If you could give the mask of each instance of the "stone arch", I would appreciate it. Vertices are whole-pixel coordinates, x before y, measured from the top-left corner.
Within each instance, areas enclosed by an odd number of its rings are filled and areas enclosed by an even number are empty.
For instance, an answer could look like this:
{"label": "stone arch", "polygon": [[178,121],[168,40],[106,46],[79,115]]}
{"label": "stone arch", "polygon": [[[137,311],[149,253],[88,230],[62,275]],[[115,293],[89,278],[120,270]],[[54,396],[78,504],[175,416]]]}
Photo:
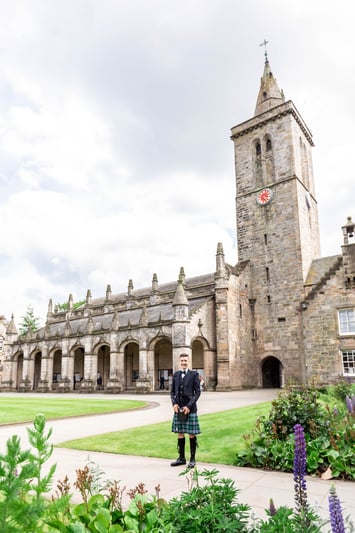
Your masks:
{"label": "stone arch", "polygon": [[262,380],[262,388],[280,388],[282,385],[282,374],[283,370],[282,365],[278,358],[272,356],[268,356],[263,360],[261,364]]}
{"label": "stone arch", "polygon": [[22,351],[15,353],[14,359],[16,362],[16,378],[15,383],[16,381],[15,387],[17,391],[20,389],[20,384],[22,381],[24,376],[23,375],[24,355]]}
{"label": "stone arch", "polygon": [[135,340],[129,340],[124,347],[123,366],[123,385],[124,389],[134,389],[136,386],[136,382],[139,377],[139,343]]}
{"label": "stone arch", "polygon": [[74,390],[79,388],[80,390],[81,382],[84,378],[84,367],[85,351],[83,346],[76,346],[72,350],[74,360],[73,369],[73,386]]}
{"label": "stone arch", "polygon": [[154,390],[160,389],[160,378],[163,377],[164,379],[164,391],[169,389],[173,373],[173,356],[172,343],[170,338],[163,336],[165,337],[156,338],[154,341],[154,381],[153,386]]}
{"label": "stone arch", "polygon": [[105,389],[106,385],[110,378],[110,346],[107,344],[101,344],[95,351],[97,354],[97,389],[100,390]]}
{"label": "stone arch", "polygon": [[52,353],[53,366],[52,371],[52,389],[54,390],[58,389],[59,384],[63,377],[62,374],[62,350],[58,348],[55,348]]}
{"label": "stone arch", "polygon": [[204,346],[200,339],[198,338],[197,338],[192,341],[191,348],[191,369],[196,370],[204,375]]}
{"label": "stone arch", "polygon": [[32,388],[33,390],[37,390],[40,382],[41,376],[42,355],[42,351],[36,350],[38,351],[34,351],[31,355],[31,358],[33,358],[34,365],[33,368],[33,375]]}
{"label": "stone arch", "polygon": [[192,368],[198,371],[203,378],[204,384],[204,388],[215,389],[216,379],[216,362],[215,351],[211,350],[208,340],[201,336],[194,337],[191,342],[192,364]]}

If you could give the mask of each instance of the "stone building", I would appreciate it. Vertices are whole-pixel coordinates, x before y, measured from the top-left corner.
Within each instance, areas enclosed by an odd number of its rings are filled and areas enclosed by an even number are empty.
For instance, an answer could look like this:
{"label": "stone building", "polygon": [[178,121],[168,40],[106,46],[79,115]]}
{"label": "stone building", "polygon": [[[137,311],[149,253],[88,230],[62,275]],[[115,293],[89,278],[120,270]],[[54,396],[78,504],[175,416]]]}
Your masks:
{"label": "stone building", "polygon": [[0,387],[1,385],[2,378],[3,364],[5,353],[5,348],[6,332],[8,325],[4,316],[0,314]]}
{"label": "stone building", "polygon": [[101,374],[103,391],[115,393],[123,391],[149,392],[159,389],[161,377],[167,389],[170,374],[176,369],[181,351],[191,354],[193,367],[203,374],[208,389],[216,391],[255,387],[281,387],[288,383],[333,383],[345,377],[355,380],[355,257],[354,224],[349,216],[342,229],[341,254],[321,259],[317,206],[312,167],[312,134],[291,100],[286,101],[274,78],[267,57],[253,117],[231,129],[231,138],[234,144],[236,175],[236,219],[238,250],[238,262],[234,266],[226,262],[221,242],[217,246],[215,272],[188,279],[182,267],[177,281],[160,285],[156,273],[149,288],[135,289],[130,279],[126,293],[114,295],[109,284],[103,297],[94,299],[88,290],[85,303],[76,309],[70,295],[66,311],[62,311],[49,302],[46,324],[41,330],[19,337],[12,317],[7,328],[1,390],[37,391],[92,391],[98,388],[97,375]]}

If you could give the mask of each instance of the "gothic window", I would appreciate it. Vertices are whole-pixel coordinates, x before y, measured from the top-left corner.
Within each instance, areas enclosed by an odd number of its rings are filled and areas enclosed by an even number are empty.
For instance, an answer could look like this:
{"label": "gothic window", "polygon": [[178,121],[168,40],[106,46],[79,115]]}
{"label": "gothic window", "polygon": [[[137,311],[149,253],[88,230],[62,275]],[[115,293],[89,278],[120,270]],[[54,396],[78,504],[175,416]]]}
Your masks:
{"label": "gothic window", "polygon": [[343,350],[342,353],[343,375],[349,375],[354,376],[355,374],[355,350]]}
{"label": "gothic window", "polygon": [[270,183],[274,181],[274,174],[275,176],[274,167],[274,162],[271,138],[267,135],[264,139],[265,153],[265,166],[264,170],[266,183]]}
{"label": "gothic window", "polygon": [[263,93],[263,98],[265,101],[267,97],[267,93],[265,90]]}
{"label": "gothic window", "polygon": [[342,309],[344,310],[339,310],[338,314],[339,324],[339,330],[340,334],[344,335],[355,334],[355,309]]}
{"label": "gothic window", "polygon": [[256,186],[260,186],[264,185],[263,180],[263,167],[262,158],[261,156],[262,152],[261,143],[259,139],[255,139],[253,146],[254,150],[254,179]]}

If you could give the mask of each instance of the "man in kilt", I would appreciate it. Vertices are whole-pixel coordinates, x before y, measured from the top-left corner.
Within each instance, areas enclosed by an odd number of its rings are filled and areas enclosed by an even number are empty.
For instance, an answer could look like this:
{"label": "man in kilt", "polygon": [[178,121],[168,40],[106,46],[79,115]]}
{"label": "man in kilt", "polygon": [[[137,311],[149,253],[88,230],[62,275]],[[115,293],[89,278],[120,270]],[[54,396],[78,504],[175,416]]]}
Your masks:
{"label": "man in kilt", "polygon": [[174,412],[171,431],[178,434],[178,446],[179,456],[176,461],[172,462],[170,466],[178,466],[186,464],[185,449],[185,433],[189,434],[190,450],[190,460],[188,464],[188,468],[192,468],[196,466],[195,458],[197,443],[197,439],[196,435],[200,433],[199,423],[197,413],[197,401],[201,393],[199,376],[198,372],[188,369],[189,361],[189,356],[183,352],[180,356],[180,364],[181,370],[176,372],[173,377],[171,389],[171,399]]}

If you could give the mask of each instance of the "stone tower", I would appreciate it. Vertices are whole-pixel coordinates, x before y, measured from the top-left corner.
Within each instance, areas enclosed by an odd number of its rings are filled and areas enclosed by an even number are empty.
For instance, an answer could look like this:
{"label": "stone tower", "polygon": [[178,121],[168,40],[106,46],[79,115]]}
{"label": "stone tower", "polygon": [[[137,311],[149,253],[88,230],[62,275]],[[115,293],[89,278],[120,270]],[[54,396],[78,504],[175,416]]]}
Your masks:
{"label": "stone tower", "polygon": [[[267,56],[261,82],[254,117],[232,128],[232,138],[235,148],[238,261],[250,261],[251,283],[249,293],[254,319],[254,359],[259,362],[264,361],[269,364],[275,386],[282,385],[281,381],[292,380],[303,381],[306,366],[303,360],[302,327],[300,315],[300,303],[304,296],[304,282],[312,260],[320,256],[318,217],[313,178],[311,151],[313,144],[312,135],[292,101],[286,101],[272,73]],[[263,378],[269,374],[267,368]]]}

